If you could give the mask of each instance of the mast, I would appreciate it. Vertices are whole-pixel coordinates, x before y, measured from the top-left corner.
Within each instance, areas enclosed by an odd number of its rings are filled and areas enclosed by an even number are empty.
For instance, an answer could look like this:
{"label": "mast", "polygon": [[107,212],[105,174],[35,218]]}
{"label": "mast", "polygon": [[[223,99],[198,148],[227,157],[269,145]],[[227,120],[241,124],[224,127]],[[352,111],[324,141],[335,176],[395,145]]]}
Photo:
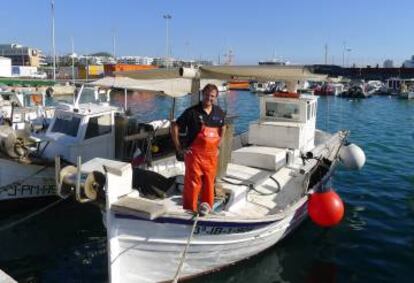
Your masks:
{"label": "mast", "polygon": [[116,51],[115,53],[116,49],[116,42],[115,33],[115,29],[113,32],[113,57],[115,61],[116,64]]}
{"label": "mast", "polygon": [[170,58],[170,54],[169,37],[169,22],[172,18],[172,16],[168,14],[164,15],[163,16],[163,17],[166,21],[166,57],[169,58]]}
{"label": "mast", "polygon": [[51,0],[51,8],[52,26],[52,47],[53,65],[53,79],[55,82],[56,78],[56,59],[55,40],[55,22],[54,7],[55,3],[54,0]]}
{"label": "mast", "polygon": [[71,38],[71,49],[72,57],[71,55],[72,59],[72,80],[75,85],[75,68],[74,64],[75,60],[74,55],[75,57],[74,48],[74,44],[73,35]]}

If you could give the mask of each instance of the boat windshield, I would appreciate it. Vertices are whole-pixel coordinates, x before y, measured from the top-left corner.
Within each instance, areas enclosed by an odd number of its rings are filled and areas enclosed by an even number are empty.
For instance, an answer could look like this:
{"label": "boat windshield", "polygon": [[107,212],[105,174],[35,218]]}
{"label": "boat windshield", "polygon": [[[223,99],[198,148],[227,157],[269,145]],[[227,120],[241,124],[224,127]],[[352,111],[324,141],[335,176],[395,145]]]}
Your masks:
{"label": "boat windshield", "polygon": [[265,110],[266,116],[267,117],[277,120],[284,120],[295,121],[299,122],[300,117],[299,112],[299,105],[295,104],[284,103],[272,102],[266,102]]}
{"label": "boat windshield", "polygon": [[71,116],[62,116],[56,118],[52,129],[51,132],[56,132],[65,134],[74,137],[78,136],[77,135],[79,126],[81,119],[77,117]]}

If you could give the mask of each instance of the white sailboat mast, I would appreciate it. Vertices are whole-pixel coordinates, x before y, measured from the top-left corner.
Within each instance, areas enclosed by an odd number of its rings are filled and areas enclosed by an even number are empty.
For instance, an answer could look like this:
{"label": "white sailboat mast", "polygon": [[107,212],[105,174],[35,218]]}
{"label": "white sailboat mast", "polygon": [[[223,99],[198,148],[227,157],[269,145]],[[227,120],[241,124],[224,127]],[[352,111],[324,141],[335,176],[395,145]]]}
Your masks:
{"label": "white sailboat mast", "polygon": [[52,25],[52,47],[53,65],[53,80],[56,80],[56,59],[55,40],[55,20],[54,9],[55,1],[53,0],[51,0],[51,7]]}

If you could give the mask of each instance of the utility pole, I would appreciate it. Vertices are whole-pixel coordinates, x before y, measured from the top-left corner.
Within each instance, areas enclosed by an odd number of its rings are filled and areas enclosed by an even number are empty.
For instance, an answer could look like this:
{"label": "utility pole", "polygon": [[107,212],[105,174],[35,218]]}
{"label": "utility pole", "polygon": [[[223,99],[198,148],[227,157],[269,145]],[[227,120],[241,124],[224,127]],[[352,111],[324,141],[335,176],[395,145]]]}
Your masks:
{"label": "utility pole", "polygon": [[326,42],[324,47],[325,49],[325,53],[324,62],[326,66],[328,63],[328,46]]}
{"label": "utility pole", "polygon": [[170,57],[170,53],[169,38],[169,22],[172,18],[172,16],[168,14],[166,14],[162,16],[166,21],[166,57],[168,58]]}
{"label": "utility pole", "polygon": [[56,78],[56,59],[55,40],[55,22],[54,7],[55,3],[54,0],[51,0],[51,7],[52,25],[52,47],[53,65],[53,79],[55,82]]}

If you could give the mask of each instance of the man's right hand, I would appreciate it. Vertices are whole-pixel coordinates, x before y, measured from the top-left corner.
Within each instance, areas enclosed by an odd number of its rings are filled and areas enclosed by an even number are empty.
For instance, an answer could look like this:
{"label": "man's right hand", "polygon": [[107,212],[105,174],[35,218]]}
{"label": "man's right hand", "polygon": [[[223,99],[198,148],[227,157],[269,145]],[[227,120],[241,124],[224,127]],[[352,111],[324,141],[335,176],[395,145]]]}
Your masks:
{"label": "man's right hand", "polygon": [[184,159],[185,151],[183,150],[177,150],[176,153],[176,157],[177,161],[184,161]]}

